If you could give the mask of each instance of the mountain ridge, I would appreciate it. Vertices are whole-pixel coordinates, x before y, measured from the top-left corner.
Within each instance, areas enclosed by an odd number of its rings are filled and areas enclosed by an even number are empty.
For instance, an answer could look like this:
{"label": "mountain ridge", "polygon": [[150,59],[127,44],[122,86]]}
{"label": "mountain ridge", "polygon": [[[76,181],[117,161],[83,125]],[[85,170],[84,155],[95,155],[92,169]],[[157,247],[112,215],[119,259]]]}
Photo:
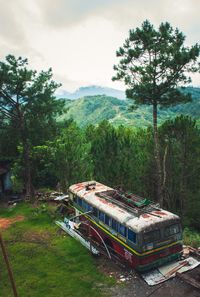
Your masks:
{"label": "mountain ridge", "polygon": [[[152,124],[152,107],[145,105],[141,105],[136,109],[132,111],[130,109],[134,102],[133,100],[128,99],[124,100],[109,96],[101,95],[94,96],[87,96],[74,100],[66,99],[66,104],[67,112],[59,118],[62,120],[72,118],[76,121],[79,126],[84,127],[90,124],[97,124],[103,120],[107,120],[111,123],[116,126],[122,125],[129,126],[142,127],[146,127]],[[180,114],[187,115],[199,120],[200,116],[200,88],[187,88],[183,91],[192,93],[192,101],[184,104],[179,104],[169,108],[158,108],[158,124],[160,124],[166,120],[174,118]]]}
{"label": "mountain ridge", "polygon": [[73,92],[69,92],[64,90],[62,90],[57,94],[57,98],[65,98],[73,100],[77,99],[87,96],[89,96],[104,95],[114,97],[120,99],[126,99],[125,92],[117,89],[106,87],[94,85],[92,85],[90,86],[80,87]]}

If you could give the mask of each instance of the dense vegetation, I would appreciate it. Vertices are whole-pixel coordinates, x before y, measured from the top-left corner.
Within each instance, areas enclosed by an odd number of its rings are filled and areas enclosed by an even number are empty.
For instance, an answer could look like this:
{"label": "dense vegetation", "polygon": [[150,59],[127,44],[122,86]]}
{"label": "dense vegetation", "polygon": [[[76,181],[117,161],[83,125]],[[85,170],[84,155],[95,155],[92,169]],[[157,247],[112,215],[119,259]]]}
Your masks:
{"label": "dense vegetation", "polygon": [[[81,181],[94,179],[104,183],[110,186],[120,186],[142,196],[157,200],[156,194],[155,169],[153,156],[153,136],[151,128],[145,129],[140,128],[134,129],[123,126],[117,128],[113,126],[107,121],[101,122],[98,126],[90,125],[85,129],[81,129],[74,121],[68,121],[59,126],[58,132],[53,140],[47,141],[40,145],[31,147],[30,163],[31,162],[33,185],[35,189],[42,188],[55,188],[59,183],[64,190],[71,184]],[[161,144],[162,172],[165,184],[164,206],[169,209],[181,215],[186,225],[199,229],[200,223],[198,214],[200,207],[199,200],[200,140],[200,134],[194,120],[188,117],[180,116],[173,120],[166,121],[159,129],[159,135]],[[18,158],[12,163],[13,184],[14,188],[19,191],[23,191],[23,180],[20,173],[23,165],[22,159],[20,158],[21,152],[19,147],[18,156],[11,151],[1,151],[1,156],[11,160]]]}

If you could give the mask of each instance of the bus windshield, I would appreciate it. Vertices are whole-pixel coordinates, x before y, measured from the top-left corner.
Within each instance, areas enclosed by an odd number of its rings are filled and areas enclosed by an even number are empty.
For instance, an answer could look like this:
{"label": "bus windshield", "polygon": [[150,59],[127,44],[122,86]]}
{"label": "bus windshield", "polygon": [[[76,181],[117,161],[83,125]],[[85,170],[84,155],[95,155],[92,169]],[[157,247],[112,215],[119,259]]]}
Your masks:
{"label": "bus windshield", "polygon": [[151,231],[144,233],[143,237],[144,239],[144,243],[148,243],[156,241],[160,239],[160,230],[155,230]]}
{"label": "bus windshield", "polygon": [[180,232],[180,225],[178,224],[172,224],[172,225],[165,227],[164,232],[165,237],[168,237],[176,234]]}

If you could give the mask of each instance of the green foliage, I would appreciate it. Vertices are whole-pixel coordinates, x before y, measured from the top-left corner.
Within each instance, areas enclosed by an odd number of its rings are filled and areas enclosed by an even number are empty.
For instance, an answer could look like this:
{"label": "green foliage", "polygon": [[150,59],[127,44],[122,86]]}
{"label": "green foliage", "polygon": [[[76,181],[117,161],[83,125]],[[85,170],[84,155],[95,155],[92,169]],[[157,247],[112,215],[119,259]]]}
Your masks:
{"label": "green foliage", "polygon": [[32,147],[31,152],[31,161],[32,173],[33,181],[34,185],[37,185],[37,188],[46,187],[50,187],[51,188],[55,187],[58,180],[56,176],[51,169],[52,165],[51,148],[50,150],[51,144],[48,140],[44,145],[40,145]]}
{"label": "green foliage", "polygon": [[[29,69],[27,59],[17,58],[9,54],[5,59],[5,61],[0,61],[0,126],[7,132],[3,135],[3,142],[5,146],[6,137],[5,135],[8,131],[12,140],[8,144],[9,151],[7,151],[3,155],[9,159],[16,157],[16,148],[20,145],[22,149],[21,158],[22,177],[27,194],[31,197],[33,190],[32,192],[31,150],[33,146],[43,145],[45,141],[49,140],[55,135],[57,126],[56,123],[56,117],[61,111],[64,103],[60,100],[56,100],[54,93],[59,85],[52,80],[52,70],[37,72]],[[10,144],[14,144],[15,140],[14,150],[10,150]]]}
{"label": "green foliage", "polygon": [[127,97],[134,99],[136,104],[142,104],[168,106],[189,101],[191,97],[186,94],[183,95],[177,87],[181,84],[190,83],[190,78],[184,73],[191,71],[197,71],[199,67],[195,67],[200,51],[200,47],[196,44],[190,48],[184,46],[185,36],[177,29],[174,30],[169,23],[161,23],[157,31],[150,22],[146,20],[143,24],[141,28],[137,28],[129,31],[129,36],[125,41],[122,47],[117,52],[117,56],[121,59],[118,65],[113,66],[116,72],[116,76],[112,80],[123,80],[127,88]]}
{"label": "green foliage", "polygon": [[18,128],[20,135],[28,138],[32,143],[41,141],[45,138],[47,133],[51,132],[50,127],[55,130],[55,117],[61,110],[62,102],[58,100],[55,100],[54,93],[59,85],[52,80],[52,70],[38,72],[28,69],[28,63],[27,59],[17,58],[11,55],[6,57],[5,62],[0,62],[0,109],[2,113],[2,118],[11,124],[15,123],[15,128]]}
{"label": "green foliage", "polygon": [[184,218],[187,222],[187,225],[191,224],[196,227],[198,227],[200,222],[198,212],[200,208],[199,199],[199,189],[198,185],[199,181],[200,165],[200,135],[199,130],[196,125],[195,121],[188,117],[179,116],[174,120],[166,121],[160,128],[160,137],[162,148],[162,155],[167,151],[165,166],[166,174],[166,196],[165,198],[167,207],[173,210],[177,210]]}
{"label": "green foliage", "polygon": [[200,247],[200,234],[196,232],[195,231],[188,228],[185,228],[183,234],[183,241],[185,245],[189,245],[194,247],[196,248]]}
{"label": "green foliage", "polygon": [[151,152],[152,135],[150,131],[139,129],[136,131],[132,129],[122,126],[115,128],[106,121],[102,121],[98,127],[90,126],[86,129],[86,135],[91,144],[91,153],[94,165],[94,177],[95,179],[111,186],[120,186],[127,189],[132,190],[136,193],[146,196],[147,194],[146,189],[143,185],[143,181],[145,180]]}
{"label": "green foliage", "polygon": [[80,128],[73,122],[67,126],[69,127],[64,128],[60,136],[56,138],[54,142],[50,144],[51,148],[50,147],[52,161],[51,166],[52,170],[57,178],[61,183],[63,190],[66,190],[70,184],[75,183],[79,181],[87,179],[91,179],[92,167],[92,161],[90,155],[90,144],[86,140]]}

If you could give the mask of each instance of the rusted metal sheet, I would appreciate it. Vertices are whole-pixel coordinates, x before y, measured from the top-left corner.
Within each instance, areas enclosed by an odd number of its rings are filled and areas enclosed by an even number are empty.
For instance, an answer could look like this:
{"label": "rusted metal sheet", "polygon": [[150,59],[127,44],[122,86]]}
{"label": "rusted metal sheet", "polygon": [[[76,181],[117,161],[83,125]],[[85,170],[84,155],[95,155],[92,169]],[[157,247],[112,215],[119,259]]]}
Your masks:
{"label": "rusted metal sheet", "polygon": [[170,263],[162,266],[149,272],[145,273],[142,274],[143,279],[150,285],[153,286],[163,282],[167,280],[176,276],[178,272],[180,274],[182,273],[193,269],[197,267],[200,263],[200,262],[193,258],[194,257],[189,257],[189,258],[179,261]]}

